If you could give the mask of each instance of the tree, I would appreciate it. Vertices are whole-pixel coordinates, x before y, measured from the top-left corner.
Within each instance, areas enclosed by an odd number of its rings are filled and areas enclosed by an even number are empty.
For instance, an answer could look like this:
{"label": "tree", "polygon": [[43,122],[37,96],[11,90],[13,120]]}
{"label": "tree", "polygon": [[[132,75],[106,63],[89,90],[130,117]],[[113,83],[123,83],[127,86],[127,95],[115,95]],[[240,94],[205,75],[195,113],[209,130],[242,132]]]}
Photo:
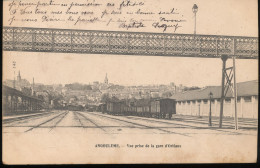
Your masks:
{"label": "tree", "polygon": [[86,85],[78,83],[74,83],[70,84],[65,84],[65,88],[66,87],[71,90],[92,90],[92,89],[91,85]]}
{"label": "tree", "polygon": [[186,87],[185,86],[184,91],[188,91],[202,89],[196,86],[191,86],[193,87]]}
{"label": "tree", "polygon": [[44,100],[44,96],[42,95],[38,95],[38,97],[39,99]]}
{"label": "tree", "polygon": [[162,96],[168,98],[172,96],[172,93],[169,91],[162,93]]}
{"label": "tree", "polygon": [[108,101],[109,99],[109,94],[107,93],[103,93],[101,96],[101,102],[104,103]]}

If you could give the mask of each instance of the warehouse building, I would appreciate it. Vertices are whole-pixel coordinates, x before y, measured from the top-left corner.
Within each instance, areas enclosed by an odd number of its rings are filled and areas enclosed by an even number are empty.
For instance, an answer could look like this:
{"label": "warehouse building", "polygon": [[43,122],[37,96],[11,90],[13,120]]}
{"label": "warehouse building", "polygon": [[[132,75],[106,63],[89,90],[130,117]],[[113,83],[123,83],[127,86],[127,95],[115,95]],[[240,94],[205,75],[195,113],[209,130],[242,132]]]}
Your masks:
{"label": "warehouse building", "polygon": [[[208,116],[210,107],[210,98],[209,93],[211,92],[213,95],[211,99],[212,116],[219,116],[220,112],[221,86],[209,86],[202,89],[189,91],[176,94],[171,97],[177,101],[176,108],[177,114],[185,115]],[[237,102],[238,118],[258,118],[258,80],[253,81],[249,81],[245,82],[237,83],[237,94],[238,98]],[[228,91],[228,92],[224,101],[224,111],[223,113],[224,117],[234,117],[234,98],[232,98],[232,92]]]}

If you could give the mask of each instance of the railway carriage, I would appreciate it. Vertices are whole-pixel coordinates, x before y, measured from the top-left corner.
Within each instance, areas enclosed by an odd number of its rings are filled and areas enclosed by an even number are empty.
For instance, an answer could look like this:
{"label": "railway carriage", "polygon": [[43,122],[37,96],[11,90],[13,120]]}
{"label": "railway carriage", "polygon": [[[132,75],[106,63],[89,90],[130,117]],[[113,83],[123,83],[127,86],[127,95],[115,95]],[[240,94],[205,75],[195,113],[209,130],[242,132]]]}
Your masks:
{"label": "railway carriage", "polygon": [[176,114],[176,101],[173,99],[165,98],[161,98],[163,99],[142,99],[136,100],[133,102],[119,100],[117,101],[107,101],[106,106],[106,110],[108,114],[117,115],[125,115],[140,116],[144,117],[165,118],[171,118],[173,114]]}
{"label": "railway carriage", "polygon": [[151,116],[157,118],[159,118],[160,108],[160,101],[156,100],[154,101],[152,101],[151,104]]}
{"label": "railway carriage", "polygon": [[125,105],[124,101],[107,101],[107,113],[109,114],[116,115],[120,115],[124,114],[124,109]]}
{"label": "railway carriage", "polygon": [[164,112],[169,116],[165,116],[170,119],[171,119],[173,114],[176,114],[176,101],[173,99],[163,99],[162,102],[161,107],[163,112]]}
{"label": "railway carriage", "polygon": [[124,111],[124,115],[131,116],[136,116],[137,114],[137,107],[132,105],[127,105],[126,111]]}
{"label": "railway carriage", "polygon": [[172,116],[172,114],[176,114],[176,103],[174,99],[164,98],[165,99],[160,99],[152,101],[151,104],[151,110],[152,116],[156,117],[157,118],[169,118],[169,120]]}
{"label": "railway carriage", "polygon": [[139,116],[145,117],[149,117],[151,112],[150,113],[151,100],[149,99],[140,99],[135,102],[136,111],[136,115]]}
{"label": "railway carriage", "polygon": [[131,115],[133,114],[131,113],[135,110],[132,110],[132,107],[130,105],[126,104],[123,106],[123,111],[122,114],[124,115],[128,115],[126,116]]}

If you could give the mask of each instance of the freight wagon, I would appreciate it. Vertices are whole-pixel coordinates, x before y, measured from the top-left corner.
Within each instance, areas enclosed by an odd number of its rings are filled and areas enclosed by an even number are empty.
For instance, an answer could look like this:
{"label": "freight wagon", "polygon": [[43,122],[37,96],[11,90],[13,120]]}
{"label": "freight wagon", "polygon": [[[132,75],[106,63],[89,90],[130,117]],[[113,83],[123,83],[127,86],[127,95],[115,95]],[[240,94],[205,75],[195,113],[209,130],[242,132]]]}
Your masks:
{"label": "freight wagon", "polygon": [[69,111],[83,111],[84,109],[85,108],[81,105],[68,105],[67,108]]}
{"label": "freight wagon", "polygon": [[171,99],[157,99],[159,100],[155,100],[151,102],[151,113],[152,117],[159,118],[171,118],[173,114],[176,114],[176,104],[175,100]]}
{"label": "freight wagon", "polygon": [[140,116],[144,117],[165,118],[171,118],[173,114],[176,114],[176,101],[173,99],[163,98],[165,99],[140,99],[130,103],[127,101],[122,101],[124,100],[118,101],[108,101],[105,106],[106,106],[106,111],[108,114],[117,115],[125,115]]}
{"label": "freight wagon", "polygon": [[113,100],[115,101],[109,101],[105,104],[107,105],[106,109],[108,114],[115,115],[124,115],[124,109],[126,105],[125,105],[124,101],[122,101],[118,100],[120,101]]}
{"label": "freight wagon", "polygon": [[141,99],[137,100],[134,104],[134,105],[136,108],[136,115],[139,116],[147,117],[151,117],[151,104],[152,100],[150,99]]}

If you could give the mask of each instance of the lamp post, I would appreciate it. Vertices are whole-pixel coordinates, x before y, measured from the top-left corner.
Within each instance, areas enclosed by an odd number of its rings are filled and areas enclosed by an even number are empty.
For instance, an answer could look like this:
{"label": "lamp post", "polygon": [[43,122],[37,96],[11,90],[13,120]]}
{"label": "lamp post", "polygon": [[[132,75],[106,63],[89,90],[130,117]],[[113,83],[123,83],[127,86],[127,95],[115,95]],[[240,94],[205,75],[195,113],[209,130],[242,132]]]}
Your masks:
{"label": "lamp post", "polygon": [[194,35],[196,35],[196,14],[198,10],[198,7],[195,3],[192,8],[192,10],[194,14],[195,23],[194,26]]}
{"label": "lamp post", "polygon": [[209,94],[210,100],[210,104],[209,117],[209,126],[212,126],[211,115],[211,102],[213,97],[213,93],[211,91]]}

